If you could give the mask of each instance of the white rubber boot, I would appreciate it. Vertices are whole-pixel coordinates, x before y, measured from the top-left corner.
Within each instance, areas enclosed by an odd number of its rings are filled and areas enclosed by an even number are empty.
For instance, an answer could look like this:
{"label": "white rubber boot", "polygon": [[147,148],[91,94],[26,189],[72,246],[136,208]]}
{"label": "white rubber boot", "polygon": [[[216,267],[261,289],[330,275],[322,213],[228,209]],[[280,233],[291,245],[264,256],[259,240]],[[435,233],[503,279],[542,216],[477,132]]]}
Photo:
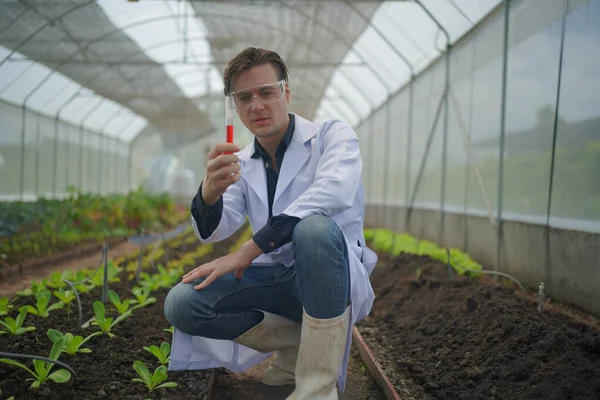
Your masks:
{"label": "white rubber boot", "polygon": [[298,323],[280,315],[258,310],[264,314],[264,319],[257,325],[235,339],[234,342],[238,343],[263,353],[267,353],[272,351],[276,351],[276,359],[264,373],[262,380],[263,383],[270,386],[281,386],[295,383],[294,373],[300,343],[301,325]]}
{"label": "white rubber boot", "polygon": [[296,389],[286,400],[338,400],[336,384],[345,351],[350,320],[350,307],[348,307],[342,315],[331,319],[316,319],[303,312],[303,318],[301,340],[296,367]]}

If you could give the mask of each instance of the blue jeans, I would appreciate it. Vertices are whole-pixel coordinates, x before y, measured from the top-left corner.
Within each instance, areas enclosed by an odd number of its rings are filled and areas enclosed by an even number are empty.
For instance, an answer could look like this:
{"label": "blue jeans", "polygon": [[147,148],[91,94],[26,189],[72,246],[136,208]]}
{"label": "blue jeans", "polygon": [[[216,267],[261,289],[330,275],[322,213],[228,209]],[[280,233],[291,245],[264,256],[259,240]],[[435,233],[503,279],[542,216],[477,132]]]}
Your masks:
{"label": "blue jeans", "polygon": [[191,335],[216,339],[233,340],[262,321],[264,314],[256,309],[282,315],[301,323],[303,308],[311,317],[326,319],[342,315],[349,303],[349,264],[345,239],[339,226],[328,217],[313,214],[297,224],[292,236],[292,242],[295,265],[288,267],[281,265],[252,265],[245,271],[242,280],[237,280],[232,273],[221,276],[206,288],[199,290],[194,289],[204,278],[186,284],[180,283],[171,289],[165,301],[164,310],[167,318],[171,324],[181,331]]}

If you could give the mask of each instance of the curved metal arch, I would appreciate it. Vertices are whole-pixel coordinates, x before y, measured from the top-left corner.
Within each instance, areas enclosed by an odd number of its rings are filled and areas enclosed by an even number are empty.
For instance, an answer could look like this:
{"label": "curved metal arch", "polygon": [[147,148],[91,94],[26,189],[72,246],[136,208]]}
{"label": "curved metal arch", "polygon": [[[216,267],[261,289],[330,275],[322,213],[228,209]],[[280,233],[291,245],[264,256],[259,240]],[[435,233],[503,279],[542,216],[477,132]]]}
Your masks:
{"label": "curved metal arch", "polygon": [[373,74],[383,87],[385,87],[388,94],[391,92],[391,88],[386,83],[382,76],[365,60],[360,53],[353,49],[353,44],[349,43],[340,35],[332,29],[327,25],[323,23],[316,19],[312,18],[304,12],[299,10],[291,5],[285,3],[281,0],[277,0],[279,4],[285,7],[289,8],[293,10],[297,13],[303,16],[309,20],[312,20],[322,27],[328,32],[335,38],[349,47],[349,50],[353,51],[359,58],[360,60],[364,62],[367,67]]}
{"label": "curved metal arch", "polygon": [[[259,22],[264,25],[275,31],[283,32],[292,40],[303,43],[307,45],[311,45],[305,39],[300,36],[297,36],[277,26],[270,24],[265,24],[265,21],[260,21],[253,18],[241,16],[232,16],[212,11],[205,14],[208,16],[213,16],[223,18],[233,19],[251,22]],[[374,104],[371,98],[365,93],[363,89],[359,86],[342,69],[338,69],[338,70],[354,88],[366,101],[373,108]],[[171,19],[174,17],[185,15],[186,14],[176,14],[168,17],[160,17],[152,18],[148,20],[136,21],[135,26],[140,25],[143,23],[149,23],[154,22],[157,20]],[[316,54],[323,57],[327,57],[327,54],[309,46]],[[95,39],[98,41],[115,33],[112,32],[99,39]],[[129,28],[132,26],[126,26],[121,28],[122,31]],[[132,141],[136,139],[138,135],[132,137]]]}
{"label": "curved metal arch", "polygon": [[409,62],[407,58],[383,33],[379,28],[372,23],[371,19],[367,18],[361,11],[356,8],[357,7],[348,0],[344,0],[347,6],[353,10],[357,15],[367,23],[369,27],[374,30],[377,34],[394,52],[406,65],[410,71],[411,79],[414,75],[414,66]]}
{"label": "curved metal arch", "polygon": [[[362,62],[364,62],[367,67],[379,82],[386,90],[389,94],[391,89],[385,82],[383,78],[367,61],[360,53],[353,49],[353,44],[348,43],[344,38],[328,26],[317,19],[312,17],[304,12],[293,6],[285,3],[280,0],[276,1],[283,6],[293,10],[297,13],[301,15],[310,21],[316,22],[319,26],[323,28],[328,32],[336,39],[348,46],[349,50],[353,51]],[[374,108],[374,104],[369,99],[368,103],[371,104],[371,108]],[[341,71],[341,68],[338,69]]]}
{"label": "curved metal arch", "polygon": [[[25,105],[31,96],[60,68],[77,55],[86,50],[92,45],[120,32],[123,32],[130,28],[162,20],[172,19],[179,16],[189,14],[174,14],[176,15],[154,17],[138,21],[127,25],[109,32],[97,38],[90,41],[55,66],[50,72],[26,97],[23,104]],[[224,15],[225,14],[211,12],[207,15],[212,15],[218,17],[234,18],[240,20],[246,20],[250,22],[260,22],[255,19],[247,17]],[[371,99],[360,87],[355,84],[353,80],[347,77],[348,80],[362,96],[366,99],[369,104],[374,105]],[[276,30],[284,32],[292,39],[308,44],[305,40],[278,27],[271,25],[267,25]],[[3,61],[5,61],[37,33],[49,24],[47,22],[43,27],[37,30],[36,33],[31,35],[9,54]],[[79,8],[93,3],[94,2],[85,3],[62,14],[56,18],[60,18]],[[314,48],[311,49],[322,56],[326,56],[326,53],[318,51]],[[340,68],[340,73],[346,75]],[[260,21],[263,25],[265,21]]]}
{"label": "curved metal arch", "polygon": [[26,9],[21,13],[14,18],[4,29],[0,30],[0,36],[6,31],[11,28],[13,24],[17,22],[23,15],[29,11],[30,11],[29,7],[28,9]]}
{"label": "curved metal arch", "polygon": [[48,26],[54,23],[54,21],[61,19],[67,15],[81,8],[86,7],[91,4],[95,4],[96,2],[95,0],[91,0],[86,3],[79,4],[75,6],[67,11],[53,18],[49,19],[39,28],[31,34],[26,38],[16,47],[0,62],[1,67],[5,62],[8,59],[15,53],[24,45],[41,31]]}
{"label": "curved metal arch", "polygon": [[[314,48],[310,47],[310,43],[309,43],[301,36],[297,36],[286,30],[282,29],[278,26],[270,24],[266,24],[265,21],[261,20],[260,21],[253,18],[238,16],[232,16],[224,14],[218,13],[208,13],[207,16],[215,16],[230,19],[247,20],[250,22],[258,22],[264,26],[268,27],[269,29],[286,34],[289,39],[309,45],[309,48],[313,51],[318,55],[323,57],[327,57],[327,53],[318,51]],[[373,109],[375,105],[369,95],[367,95],[361,87],[355,84],[354,80],[347,76],[347,73],[341,69],[338,69],[339,72],[346,77],[349,82],[364,99],[370,104]]]}

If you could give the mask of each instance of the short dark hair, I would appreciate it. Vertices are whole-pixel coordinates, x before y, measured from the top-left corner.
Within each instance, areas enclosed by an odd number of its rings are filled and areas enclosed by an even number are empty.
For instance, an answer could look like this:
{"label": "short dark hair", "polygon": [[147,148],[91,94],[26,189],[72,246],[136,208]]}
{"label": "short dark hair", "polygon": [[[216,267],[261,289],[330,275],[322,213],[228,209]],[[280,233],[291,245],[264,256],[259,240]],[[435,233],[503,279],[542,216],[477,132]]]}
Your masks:
{"label": "short dark hair", "polygon": [[279,55],[279,54],[273,51],[260,48],[248,47],[235,56],[228,64],[224,71],[224,75],[223,79],[224,85],[224,93],[227,97],[233,90],[233,84],[239,77],[241,73],[253,67],[266,64],[271,64],[275,69],[279,80],[288,80],[288,70],[284,62]]}

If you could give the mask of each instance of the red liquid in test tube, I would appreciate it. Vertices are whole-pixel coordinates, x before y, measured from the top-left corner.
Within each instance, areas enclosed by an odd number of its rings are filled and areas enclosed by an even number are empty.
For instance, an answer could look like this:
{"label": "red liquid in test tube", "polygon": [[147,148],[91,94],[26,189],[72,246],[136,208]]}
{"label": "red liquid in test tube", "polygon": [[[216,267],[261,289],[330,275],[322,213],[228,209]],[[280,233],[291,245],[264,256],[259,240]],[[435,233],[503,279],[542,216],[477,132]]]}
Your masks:
{"label": "red liquid in test tube", "polygon": [[[226,119],[226,143],[234,143],[233,117],[232,100],[228,95],[226,98],[226,105],[225,109]],[[225,154],[232,154],[230,151]]]}

